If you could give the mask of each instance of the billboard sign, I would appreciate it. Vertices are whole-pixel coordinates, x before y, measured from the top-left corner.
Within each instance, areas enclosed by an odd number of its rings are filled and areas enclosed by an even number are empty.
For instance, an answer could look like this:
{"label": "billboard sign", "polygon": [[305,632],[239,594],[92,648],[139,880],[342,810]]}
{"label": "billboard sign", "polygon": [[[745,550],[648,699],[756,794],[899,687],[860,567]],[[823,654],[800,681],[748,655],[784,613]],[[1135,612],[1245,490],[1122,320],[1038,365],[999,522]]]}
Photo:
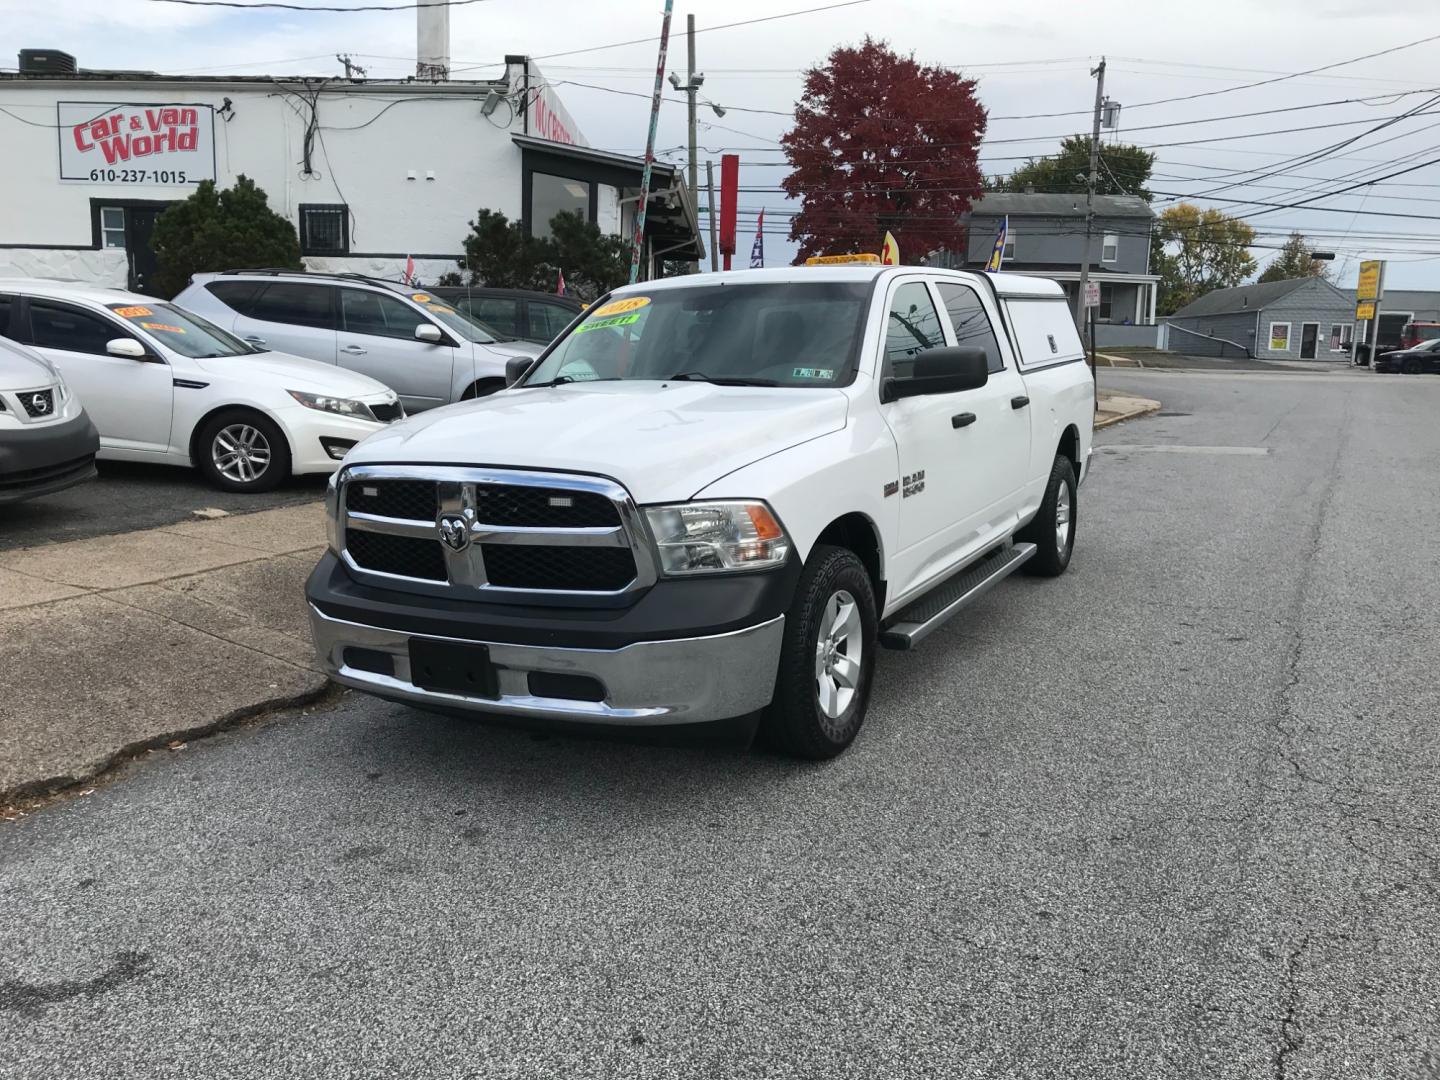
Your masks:
{"label": "billboard sign", "polygon": [[57,102],[60,180],[73,182],[178,186],[216,179],[213,106],[203,104],[74,102]]}
{"label": "billboard sign", "polygon": [[1356,295],[1357,301],[1373,301],[1381,299],[1381,289],[1383,262],[1376,260],[1361,263]]}
{"label": "billboard sign", "polygon": [[534,137],[565,144],[586,147],[590,145],[548,81],[533,62],[527,62],[527,133]]}

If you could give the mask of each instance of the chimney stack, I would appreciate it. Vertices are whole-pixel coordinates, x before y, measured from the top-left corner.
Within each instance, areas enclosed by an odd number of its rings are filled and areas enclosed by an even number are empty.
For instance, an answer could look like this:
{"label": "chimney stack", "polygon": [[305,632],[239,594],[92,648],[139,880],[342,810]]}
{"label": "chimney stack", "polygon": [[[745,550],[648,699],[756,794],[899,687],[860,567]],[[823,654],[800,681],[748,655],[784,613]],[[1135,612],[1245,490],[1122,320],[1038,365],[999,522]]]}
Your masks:
{"label": "chimney stack", "polygon": [[417,62],[416,75],[418,79],[430,81],[448,81],[450,65],[449,3],[417,3]]}

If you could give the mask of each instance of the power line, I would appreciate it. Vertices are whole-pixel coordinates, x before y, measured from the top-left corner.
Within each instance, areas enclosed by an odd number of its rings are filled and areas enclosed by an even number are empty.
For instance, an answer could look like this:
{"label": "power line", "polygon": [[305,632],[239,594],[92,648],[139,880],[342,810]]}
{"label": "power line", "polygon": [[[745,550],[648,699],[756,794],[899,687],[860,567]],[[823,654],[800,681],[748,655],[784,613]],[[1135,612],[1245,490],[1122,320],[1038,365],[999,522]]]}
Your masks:
{"label": "power line", "polygon": [[456,7],[485,2],[489,0],[415,0],[411,2],[385,5],[378,4],[355,6],[313,6],[276,0],[257,0],[253,3],[242,0],[149,0],[149,2],[178,4],[199,7],[219,7],[235,9],[277,9],[302,12],[329,13],[412,11],[420,8],[443,7]]}

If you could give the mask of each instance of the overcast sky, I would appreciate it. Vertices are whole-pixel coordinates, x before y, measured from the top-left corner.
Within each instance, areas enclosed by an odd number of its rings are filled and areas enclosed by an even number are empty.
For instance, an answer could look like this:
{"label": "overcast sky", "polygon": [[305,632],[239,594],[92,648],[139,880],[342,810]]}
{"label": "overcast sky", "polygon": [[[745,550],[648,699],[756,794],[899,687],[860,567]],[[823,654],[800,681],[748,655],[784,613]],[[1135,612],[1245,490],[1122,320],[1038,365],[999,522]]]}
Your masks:
{"label": "overcast sky", "polygon": [[[868,32],[923,62],[957,67],[978,79],[981,100],[993,118],[981,162],[986,172],[1006,172],[1020,156],[1049,152],[1061,135],[1089,128],[1086,115],[1031,120],[1000,118],[1089,110],[1095,89],[1088,70],[1103,53],[1109,60],[1106,94],[1123,104],[1120,138],[1145,145],[1213,139],[1197,145],[1161,147],[1152,186],[1156,192],[1195,193],[1246,178],[1256,181],[1198,201],[1250,216],[1263,244],[1278,245],[1286,228],[1301,228],[1318,248],[1337,250],[1340,283],[1353,283],[1359,256],[1388,258],[1387,285],[1440,289],[1440,164],[1317,205],[1333,209],[1272,209],[1234,201],[1292,202],[1314,193],[1295,190],[1358,171],[1356,181],[1440,157],[1440,104],[1329,155],[1266,179],[1247,172],[1320,150],[1429,100],[1426,87],[1440,87],[1440,40],[1285,82],[1165,104],[1142,103],[1211,92],[1329,64],[1440,34],[1435,0],[1210,0],[1206,3],[1041,0],[984,4],[947,0],[871,0],[850,7],[698,34],[699,67],[708,75],[702,94],[730,110],[722,120],[703,110],[702,158],[740,147],[744,186],[774,188],[785,170],[759,164],[783,160],[774,143],[789,124],[785,116],[742,109],[789,111],[799,91],[801,71],[837,45],[858,43]],[[60,48],[75,54],[81,66],[215,74],[340,74],[334,53],[348,52],[375,77],[413,74],[414,12],[315,13],[192,7],[149,0],[64,0],[64,20],[39,0],[0,0],[0,65],[13,65],[18,47]],[[451,9],[452,63],[466,79],[498,76],[507,52],[540,57],[658,34],[661,4],[654,0],[483,0]],[[613,91],[649,93],[657,48],[653,41],[539,61],[593,146],[642,154],[649,101]],[[671,60],[683,72],[685,15],[704,27],[815,7],[826,0],[677,0]],[[657,147],[678,148],[685,140],[685,108],[678,100],[664,106]],[[1358,98],[1365,102],[1149,130],[1141,127]],[[777,224],[792,207],[777,191],[743,194],[741,207],[766,207]],[[767,236],[767,262],[788,261],[790,248],[780,236]],[[1360,122],[1246,139],[1241,134]],[[355,7],[378,0],[293,0]],[[741,253],[748,252],[754,228],[742,225]]]}

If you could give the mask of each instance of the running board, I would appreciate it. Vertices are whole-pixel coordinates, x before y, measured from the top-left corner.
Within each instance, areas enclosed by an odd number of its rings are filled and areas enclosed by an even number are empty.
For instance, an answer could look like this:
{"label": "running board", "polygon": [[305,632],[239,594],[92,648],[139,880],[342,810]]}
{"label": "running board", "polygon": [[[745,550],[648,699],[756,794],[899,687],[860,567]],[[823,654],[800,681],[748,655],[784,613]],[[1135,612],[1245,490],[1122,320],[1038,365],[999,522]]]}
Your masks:
{"label": "running board", "polygon": [[900,650],[910,649],[1021,566],[1035,554],[1036,546],[1030,543],[1018,543],[1001,549],[923,595],[896,614],[879,636],[879,642],[883,647]]}

